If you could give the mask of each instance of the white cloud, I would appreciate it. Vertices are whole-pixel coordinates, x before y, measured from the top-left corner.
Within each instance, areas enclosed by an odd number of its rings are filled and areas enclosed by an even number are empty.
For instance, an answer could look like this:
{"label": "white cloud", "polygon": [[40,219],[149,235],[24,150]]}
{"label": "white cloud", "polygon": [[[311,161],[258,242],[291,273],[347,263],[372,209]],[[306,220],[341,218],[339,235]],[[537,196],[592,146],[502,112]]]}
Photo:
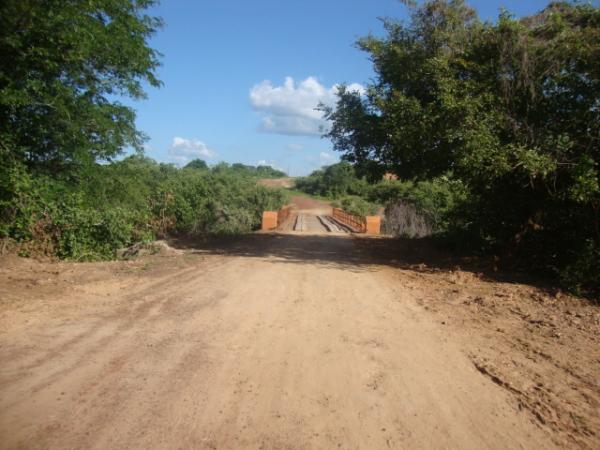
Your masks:
{"label": "white cloud", "polygon": [[[311,76],[297,83],[290,77],[286,77],[283,86],[274,86],[267,79],[253,86],[250,92],[250,102],[253,108],[263,114],[259,130],[266,132],[291,135],[321,135],[328,128],[321,111],[315,110],[320,103],[329,106],[334,106],[336,99],[336,95],[339,85],[334,85],[328,88],[321,84],[316,78]],[[358,91],[362,94],[366,91],[362,85],[354,83],[347,86],[348,90]]]}
{"label": "white cloud", "polygon": [[203,159],[210,158],[216,155],[216,154],[213,150],[209,149],[207,145],[201,141],[196,139],[188,139],[176,136],[173,140],[168,152],[170,160],[175,163],[182,166],[194,159]]}

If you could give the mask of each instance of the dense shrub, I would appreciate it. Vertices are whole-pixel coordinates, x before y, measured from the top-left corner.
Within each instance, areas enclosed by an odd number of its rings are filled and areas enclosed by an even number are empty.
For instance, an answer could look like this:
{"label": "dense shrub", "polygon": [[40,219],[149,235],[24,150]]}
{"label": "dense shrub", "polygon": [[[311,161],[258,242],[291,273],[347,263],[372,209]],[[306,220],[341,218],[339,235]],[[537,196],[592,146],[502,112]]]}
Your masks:
{"label": "dense shrub", "polygon": [[[343,162],[316,171],[305,177],[297,179],[296,188],[310,194],[322,196],[337,200],[336,204],[351,213],[362,215],[373,215],[382,207],[387,207],[388,230],[393,234],[421,235],[445,231],[451,226],[456,226],[456,207],[467,200],[467,191],[462,182],[446,175],[427,181],[380,180],[374,183],[369,183],[363,178],[359,178],[353,165]],[[413,230],[415,225],[420,231]],[[407,217],[400,217],[404,212]]]}
{"label": "dense shrub", "polygon": [[277,209],[286,202],[284,191],[271,189],[257,185],[255,178],[241,175],[230,167],[213,170],[196,167],[181,169],[165,164],[159,164],[148,158],[132,156],[118,162],[87,167],[76,182],[41,175],[33,176],[21,165],[15,164],[10,168],[4,167],[0,187],[0,236],[12,238],[22,243],[22,252],[26,254],[36,252],[64,258],[83,259],[109,259],[115,257],[117,250],[137,242],[165,236],[170,233],[206,234],[219,233],[243,233],[259,228],[262,210]]}
{"label": "dense shrub", "polygon": [[[327,135],[344,160],[354,163],[357,171],[374,177],[388,170],[403,179],[433,181],[449,171],[466,186],[468,200],[454,207],[453,219],[449,223],[455,232],[461,231],[479,248],[501,256],[505,262],[559,278],[574,290],[600,291],[600,276],[590,268],[597,268],[600,243],[600,110],[598,101],[600,89],[600,8],[588,1],[553,1],[535,15],[518,18],[503,10],[495,21],[481,21],[464,0],[428,0],[421,2],[406,2],[411,12],[409,21],[384,20],[385,36],[366,36],[356,43],[371,59],[376,76],[367,88],[367,95],[341,87],[336,105],[321,107],[330,123]],[[443,193],[429,190],[424,193],[425,210],[445,210]]]}
{"label": "dense shrub", "polygon": [[364,179],[357,176],[354,166],[346,162],[341,162],[323,168],[312,173],[306,177],[300,177],[295,180],[296,188],[307,193],[333,199],[337,199],[349,195],[363,196],[368,188],[368,183]]}
{"label": "dense shrub", "polygon": [[0,204],[1,211],[2,237],[10,237],[22,243],[22,254],[28,254],[34,252],[66,258],[81,259],[104,259],[113,257],[117,249],[131,244],[136,241],[151,239],[152,233],[148,224],[149,214],[143,210],[129,210],[119,206],[86,204],[82,192],[72,190],[68,184],[42,176],[35,178],[23,171],[15,170],[14,175],[9,181],[13,183],[11,196],[3,198]]}
{"label": "dense shrub", "polygon": [[420,213],[414,205],[404,200],[399,200],[390,204],[386,207],[382,224],[382,231],[387,234],[412,238],[429,236],[434,232],[432,224],[427,220],[426,216]]}
{"label": "dense shrub", "polygon": [[4,56],[0,65],[0,237],[9,237],[19,242],[23,253],[40,252],[64,258],[86,259],[113,258],[120,247],[172,233],[233,233],[246,232],[258,227],[262,208],[278,208],[284,201],[283,193],[256,186],[256,178],[284,177],[284,173],[269,167],[222,163],[210,169],[204,161],[192,161],[183,169],[135,155],[114,163],[128,148],[143,149],[144,134],[135,128],[135,111],[118,100],[122,97],[144,98],[144,86],[161,86],[156,73],[160,55],[146,42],[162,24],[161,20],[147,13],[155,1],[101,0],[90,2],[28,2],[8,0],[0,3],[0,53]]}
{"label": "dense shrub", "polygon": [[348,196],[343,198],[339,201],[340,207],[347,212],[351,214],[362,216],[373,215],[377,214],[378,210],[380,209],[379,205],[370,202],[361,197],[357,196]]}
{"label": "dense shrub", "polygon": [[396,213],[401,210],[410,211],[414,210],[414,214],[421,215],[432,231],[446,231],[451,225],[457,206],[466,200],[467,192],[462,183],[447,176],[442,176],[432,180],[418,182],[395,180],[385,180],[372,186],[368,193],[368,200],[388,206],[395,205],[402,205]]}

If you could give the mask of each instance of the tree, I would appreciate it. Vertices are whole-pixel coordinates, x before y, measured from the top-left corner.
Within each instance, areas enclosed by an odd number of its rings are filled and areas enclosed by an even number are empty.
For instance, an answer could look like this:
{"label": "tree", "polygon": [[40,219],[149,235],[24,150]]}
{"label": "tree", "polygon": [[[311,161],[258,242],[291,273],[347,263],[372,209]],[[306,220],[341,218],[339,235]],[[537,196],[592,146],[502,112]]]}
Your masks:
{"label": "tree", "polygon": [[577,184],[568,189],[581,198],[599,192],[593,176],[597,174],[600,111],[598,107],[600,87],[600,8],[564,2],[553,3],[537,15],[518,20],[504,12],[496,25],[478,21],[473,10],[467,7],[462,0],[432,0],[413,10],[410,25],[386,19],[387,37],[382,39],[371,36],[358,40],[358,46],[370,54],[378,77],[365,96],[341,88],[336,108],[325,108],[326,115],[333,125],[328,135],[347,160],[361,164],[374,162],[404,177],[431,178],[453,169],[474,181],[500,178],[508,173],[542,181],[555,181],[550,174],[565,173],[565,180]]}
{"label": "tree", "polygon": [[518,20],[505,11],[495,23],[482,23],[463,0],[429,0],[418,6],[411,6],[411,23],[385,20],[387,36],[380,38],[369,36],[358,41],[358,46],[370,54],[377,77],[364,95],[341,88],[335,108],[323,108],[332,125],[327,135],[345,159],[364,169],[384,168],[404,178],[430,179],[449,172],[470,190],[469,203],[464,205],[461,222],[489,248],[501,253],[525,256],[530,266],[566,273],[586,272],[590,281],[600,269],[600,8],[578,2],[553,2],[538,14]]}
{"label": "tree", "polygon": [[365,195],[367,188],[367,181],[358,177],[354,166],[345,161],[327,166],[312,172],[309,176],[297,178],[295,182],[297,188],[308,193],[334,198],[339,198],[348,195]]}
{"label": "tree", "polygon": [[143,82],[155,87],[161,85],[156,76],[159,53],[148,46],[147,39],[162,25],[160,20],[144,13],[156,0],[51,0],[42,2],[35,0],[4,0],[0,5],[0,148],[4,159],[24,164],[31,170],[62,175],[77,167],[98,160],[110,160],[121,153],[126,146],[141,150],[144,135],[135,128],[135,112],[114,98],[128,96],[135,99],[144,98]]}
{"label": "tree", "polygon": [[206,162],[203,160],[199,159],[195,159],[191,161],[184,168],[188,168],[200,170],[208,170],[208,166]]}
{"label": "tree", "polygon": [[425,2],[421,8],[412,7],[412,22],[409,26],[391,19],[383,20],[388,34],[384,39],[368,36],[359,40],[357,46],[370,54],[377,77],[376,83],[372,84],[364,97],[357,91],[347,91],[343,85],[338,94],[338,101],[335,108],[324,108],[326,118],[331,121],[332,127],[326,136],[332,139],[335,149],[344,152],[343,158],[357,164],[359,171],[374,173],[368,178],[377,179],[387,170],[406,178],[433,178],[446,172],[452,165],[454,146],[452,133],[464,118],[466,105],[470,115],[478,114],[476,106],[464,101],[462,106],[443,101],[459,86],[461,93],[467,89],[455,75],[451,62],[461,54],[475,32],[470,28],[479,28],[474,11],[466,6],[462,0],[447,1],[438,0]]}

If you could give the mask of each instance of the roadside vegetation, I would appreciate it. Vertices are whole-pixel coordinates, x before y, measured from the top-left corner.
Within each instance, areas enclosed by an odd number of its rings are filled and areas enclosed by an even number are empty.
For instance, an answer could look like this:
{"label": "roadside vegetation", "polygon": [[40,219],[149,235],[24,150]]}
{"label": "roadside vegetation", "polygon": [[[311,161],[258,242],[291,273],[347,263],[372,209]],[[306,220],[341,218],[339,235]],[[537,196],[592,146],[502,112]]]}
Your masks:
{"label": "roadside vegetation", "polygon": [[183,168],[157,162],[149,158],[135,155],[109,164],[95,164],[79,172],[77,181],[64,180],[14,167],[2,176],[2,220],[0,224],[0,233],[19,242],[21,254],[43,254],[82,260],[115,258],[118,249],[171,234],[206,234],[243,233],[259,228],[262,210],[277,209],[285,203],[286,192],[257,185],[257,174],[264,178],[265,170],[247,167],[243,170],[223,163],[207,169],[194,162]]}
{"label": "roadside vegetation", "polygon": [[493,254],[515,267],[554,276],[576,292],[599,291],[600,275],[600,8],[584,2],[551,2],[544,10],[532,16],[518,19],[503,11],[495,22],[483,22],[463,0],[431,0],[420,3],[405,1],[413,13],[409,22],[384,19],[385,37],[366,36],[356,44],[371,57],[377,75],[364,94],[341,88],[335,107],[321,106],[332,126],[327,134],[345,161],[352,163],[359,179],[354,185],[325,188],[317,180],[327,180],[327,173],[317,173],[299,185],[334,195],[358,195],[370,201],[378,199],[370,191],[384,188],[364,188],[362,184],[378,182],[384,173],[391,172],[403,180],[395,184],[402,199],[407,195],[418,208],[421,201],[432,204],[439,186],[460,186],[459,195],[451,201],[438,222],[455,245]]}
{"label": "roadside vegetation", "polygon": [[[373,215],[384,209],[384,228],[392,234],[410,237],[415,237],[445,232],[449,230],[457,205],[465,200],[466,190],[461,182],[446,176],[437,177],[431,180],[407,180],[381,179],[375,182],[369,182],[366,176],[360,176],[355,165],[344,161],[315,171],[306,177],[300,177],[295,180],[295,188],[306,193],[331,200],[333,205],[357,215]],[[396,217],[398,208],[403,209],[406,213],[406,218]],[[403,226],[398,220],[404,221]]]}
{"label": "roadside vegetation", "polygon": [[[600,8],[584,2],[552,2],[540,13],[518,19],[503,11],[495,22],[483,22],[463,0],[430,0],[417,4],[407,0],[412,16],[408,22],[384,19],[385,37],[367,36],[356,43],[372,59],[376,76],[363,94],[340,87],[336,106],[320,106],[331,126],[326,134],[344,161],[297,180],[297,190],[335,200],[334,204],[356,214],[372,214],[385,206],[387,231],[412,236],[438,234],[455,247],[494,255],[512,267],[553,276],[575,292],[598,292],[600,285]],[[127,97],[135,100],[145,98],[144,86],[160,87],[157,73],[161,55],[147,44],[149,39],[162,25],[161,20],[146,13],[156,1],[102,0],[91,2],[30,2],[6,0],[0,6],[0,237],[17,241],[23,254],[40,252],[64,258],[90,259],[115,257],[117,248],[173,233],[239,233],[257,228],[262,209],[275,209],[285,202],[284,191],[257,186],[256,179],[286,175],[271,168],[220,164],[210,168],[198,159],[183,169],[143,157],[144,134],[135,127],[135,111],[118,100]],[[399,179],[381,180],[388,173]]]}
{"label": "roadside vegetation", "polygon": [[[192,161],[184,168],[157,162],[143,156],[144,135],[135,128],[135,111],[114,99],[118,97],[144,98],[143,83],[156,87],[161,84],[156,75],[160,55],[147,45],[147,40],[161,25],[160,20],[144,13],[154,1],[104,0],[85,2],[58,1],[49,3],[8,0],[0,4],[0,52],[2,59],[0,74],[0,237],[16,242],[22,255],[42,254],[81,260],[114,258],[120,248],[175,233],[244,233],[259,227],[262,209],[277,209],[286,201],[283,191],[257,186],[257,178],[280,177],[286,175],[271,168],[222,163],[210,168],[201,160]],[[131,149],[134,155],[123,158],[126,149]]]}

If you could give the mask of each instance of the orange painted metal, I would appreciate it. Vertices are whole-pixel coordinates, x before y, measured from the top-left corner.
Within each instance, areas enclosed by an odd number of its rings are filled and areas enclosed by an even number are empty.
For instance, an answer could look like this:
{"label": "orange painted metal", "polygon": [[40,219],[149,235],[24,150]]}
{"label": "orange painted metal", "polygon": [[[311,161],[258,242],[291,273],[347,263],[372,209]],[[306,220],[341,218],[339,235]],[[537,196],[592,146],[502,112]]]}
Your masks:
{"label": "orange painted metal", "polygon": [[375,235],[380,234],[381,224],[381,217],[377,216],[359,216],[351,214],[339,208],[333,208],[333,218],[352,229],[355,233],[363,233]]}
{"label": "orange painted metal", "polygon": [[333,218],[352,229],[355,232],[360,233],[364,233],[366,230],[366,221],[364,217],[354,215],[350,214],[343,210],[338,208],[333,208]]}
{"label": "orange painted metal", "polygon": [[[380,234],[381,220],[380,216],[359,216],[351,214],[339,208],[333,208],[333,218],[350,228],[354,233],[363,233],[375,235]],[[263,231],[274,230],[283,224],[290,216],[292,212],[292,206],[288,205],[277,211],[264,211],[262,217],[262,224],[261,228]]]}
{"label": "orange painted metal", "polygon": [[379,216],[367,216],[365,217],[366,225],[366,234],[369,234],[376,235],[380,234],[381,226],[381,217]]}
{"label": "orange painted metal", "polygon": [[261,230],[265,231],[268,230],[272,230],[277,228],[285,222],[290,216],[292,211],[292,205],[287,205],[277,211],[264,211],[262,217],[262,221]]}
{"label": "orange painted metal", "polygon": [[277,228],[278,224],[278,211],[264,211],[262,215],[262,223],[261,230],[265,231],[270,230]]}
{"label": "orange painted metal", "polygon": [[287,205],[278,211],[278,215],[277,222],[278,226],[280,226],[290,217],[292,209],[292,205]]}

